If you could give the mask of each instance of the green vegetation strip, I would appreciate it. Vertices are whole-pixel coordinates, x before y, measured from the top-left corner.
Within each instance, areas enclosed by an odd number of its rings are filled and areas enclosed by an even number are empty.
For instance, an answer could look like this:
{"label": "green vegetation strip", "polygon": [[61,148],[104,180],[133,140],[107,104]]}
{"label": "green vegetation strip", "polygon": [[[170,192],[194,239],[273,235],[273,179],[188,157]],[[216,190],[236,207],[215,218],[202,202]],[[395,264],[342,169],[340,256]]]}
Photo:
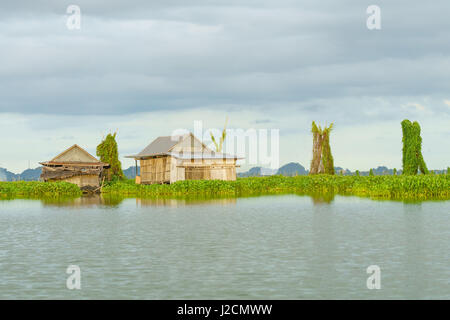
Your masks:
{"label": "green vegetation strip", "polygon": [[[133,180],[119,180],[106,183],[102,190],[103,194],[107,195],[128,197],[133,196],[143,197],[166,196],[170,197],[187,196],[227,196],[236,197],[256,195],[297,193],[306,194],[330,193],[388,199],[441,199],[446,200],[450,199],[450,175],[387,176],[347,176],[325,175],[288,177],[280,176],[240,178],[235,181],[201,180],[180,181],[170,185],[136,185]],[[77,196],[81,195],[81,191],[76,185],[64,182],[0,182],[0,197],[20,197]]]}
{"label": "green vegetation strip", "polygon": [[5,197],[9,197],[13,196],[17,197],[22,196],[36,197],[53,196],[78,196],[82,194],[81,190],[77,185],[65,182],[52,182],[24,181],[19,181],[17,182],[0,182],[0,196]]}
{"label": "green vegetation strip", "polygon": [[347,176],[325,175],[286,177],[282,176],[239,178],[235,181],[202,180],[198,181],[182,181],[169,185],[137,185],[131,180],[126,180],[111,182],[105,185],[102,192],[106,194],[128,196],[169,196],[192,195],[218,195],[243,196],[261,194],[304,193],[304,194],[329,192],[348,195],[364,196],[373,198],[396,199],[450,199],[450,175],[389,176]]}

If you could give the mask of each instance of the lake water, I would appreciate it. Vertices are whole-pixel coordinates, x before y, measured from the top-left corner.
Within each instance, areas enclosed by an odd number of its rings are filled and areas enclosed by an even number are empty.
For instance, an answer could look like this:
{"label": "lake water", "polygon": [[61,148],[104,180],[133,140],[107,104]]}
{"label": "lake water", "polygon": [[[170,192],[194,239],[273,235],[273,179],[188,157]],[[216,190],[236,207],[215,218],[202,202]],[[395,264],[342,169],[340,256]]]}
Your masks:
{"label": "lake water", "polygon": [[[123,200],[90,198],[63,201],[23,200],[0,200],[0,299],[207,299],[450,299],[450,201],[411,203],[372,200],[353,197],[317,197],[284,195],[247,198],[206,200],[128,199]],[[67,290],[66,285],[66,267],[77,264],[81,270],[81,290]],[[381,270],[381,290],[369,290],[365,282],[370,275],[365,271],[369,265],[378,265]]]}

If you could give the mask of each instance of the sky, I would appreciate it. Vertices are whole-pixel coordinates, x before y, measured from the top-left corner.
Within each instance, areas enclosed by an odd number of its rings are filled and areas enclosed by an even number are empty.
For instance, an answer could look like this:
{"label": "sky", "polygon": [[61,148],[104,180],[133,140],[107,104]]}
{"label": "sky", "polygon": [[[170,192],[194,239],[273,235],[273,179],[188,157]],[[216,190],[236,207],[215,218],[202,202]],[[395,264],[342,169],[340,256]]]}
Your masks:
{"label": "sky", "polygon": [[[365,170],[382,165],[401,168],[401,120],[419,121],[422,129],[423,155],[430,169],[443,169],[450,165],[450,2],[446,0],[425,1],[297,0],[232,0],[202,1],[198,0],[96,1],[83,0],[23,1],[0,2],[0,166],[16,173],[50,159],[75,143],[95,154],[95,148],[106,134],[116,131],[121,160],[125,169],[135,162],[123,156],[137,153],[158,136],[168,135],[180,128],[193,130],[195,121],[202,121],[204,128],[223,128],[227,116],[229,129],[279,130],[279,163],[298,162],[308,168],[312,153],[311,121],[326,125],[334,122],[331,144],[335,165],[354,170]],[[381,30],[369,30],[366,25],[368,6],[376,4],[381,8]],[[81,8],[80,29],[67,29],[67,7],[73,4]],[[240,171],[256,165],[243,162]]]}

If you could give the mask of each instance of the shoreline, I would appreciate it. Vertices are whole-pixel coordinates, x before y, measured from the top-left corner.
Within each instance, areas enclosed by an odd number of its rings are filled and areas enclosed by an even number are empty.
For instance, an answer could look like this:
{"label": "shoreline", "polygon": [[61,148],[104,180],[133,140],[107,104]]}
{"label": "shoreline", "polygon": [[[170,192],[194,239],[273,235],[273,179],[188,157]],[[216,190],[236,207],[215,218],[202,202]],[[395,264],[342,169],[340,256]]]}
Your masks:
{"label": "shoreline", "polygon": [[[106,183],[102,189],[101,195],[117,197],[183,197],[195,196],[212,197],[240,197],[264,195],[291,194],[329,194],[364,197],[376,200],[450,200],[450,175],[385,176],[361,176],[315,175],[313,176],[299,176],[291,177],[279,176],[239,178],[235,181],[205,180],[191,180],[181,181],[170,185],[166,184],[138,185],[132,180],[123,180]],[[82,192],[78,186],[65,182],[53,182],[22,181],[18,182],[0,182],[0,199],[26,198],[77,197],[81,196]]]}

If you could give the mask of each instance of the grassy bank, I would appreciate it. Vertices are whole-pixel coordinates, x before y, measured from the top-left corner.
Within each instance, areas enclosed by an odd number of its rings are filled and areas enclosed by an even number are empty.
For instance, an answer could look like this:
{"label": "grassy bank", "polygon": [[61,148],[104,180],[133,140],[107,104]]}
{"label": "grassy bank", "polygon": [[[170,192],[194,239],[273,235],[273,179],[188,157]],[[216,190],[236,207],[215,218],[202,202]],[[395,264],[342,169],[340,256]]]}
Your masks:
{"label": "grassy bank", "polygon": [[20,181],[16,182],[0,182],[0,197],[32,197],[73,196],[77,196],[81,195],[81,190],[77,185],[65,182],[53,182],[49,183],[34,181]]}
{"label": "grassy bank", "polygon": [[[103,194],[108,195],[126,197],[149,197],[162,196],[171,197],[200,196],[204,197],[215,196],[227,196],[236,197],[269,194],[285,194],[289,193],[306,194],[330,193],[388,199],[450,199],[450,175],[388,176],[341,176],[317,175],[310,176],[286,177],[282,176],[239,178],[235,181],[182,181],[169,185],[136,185],[133,180],[126,180],[107,183],[103,188]],[[77,196],[81,195],[81,191],[76,185],[64,182],[55,182],[49,183],[20,181],[22,182],[0,182],[0,197],[44,197]]]}
{"label": "grassy bank", "polygon": [[239,178],[235,181],[182,181],[169,185],[137,185],[131,180],[120,181],[107,184],[103,189],[103,193],[112,195],[135,196],[170,196],[193,195],[220,195],[239,196],[263,194],[302,193],[306,194],[330,192],[340,194],[362,196],[374,198],[395,199],[450,199],[450,175],[388,176],[339,176],[318,175],[312,176],[284,177],[280,176],[245,178]]}

